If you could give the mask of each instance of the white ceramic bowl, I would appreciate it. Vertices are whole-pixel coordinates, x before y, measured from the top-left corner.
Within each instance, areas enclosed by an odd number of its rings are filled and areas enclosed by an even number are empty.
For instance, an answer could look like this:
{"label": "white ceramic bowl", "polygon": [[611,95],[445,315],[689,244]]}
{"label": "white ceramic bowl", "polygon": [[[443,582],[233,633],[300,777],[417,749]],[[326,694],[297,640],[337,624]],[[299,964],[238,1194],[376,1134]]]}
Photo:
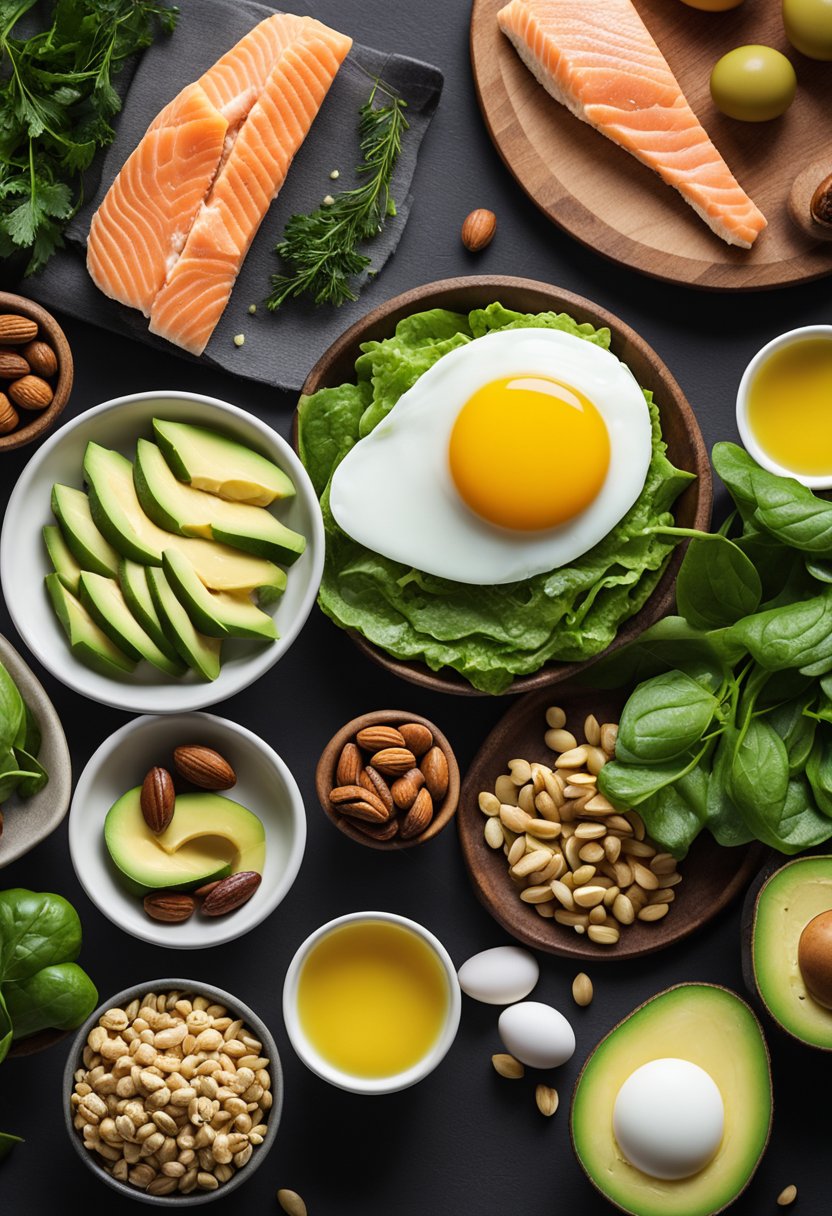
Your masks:
{"label": "white ceramic bowl", "polygon": [[761,447],[749,423],[748,412],[748,403],[751,384],[763,364],[776,352],[796,342],[814,338],[821,338],[832,342],[832,325],[814,325],[794,329],[781,334],[761,348],[748,364],[741,379],[737,395],[736,411],[737,423],[742,441],[748,452],[763,468],[782,476],[790,476],[811,489],[832,489],[832,473],[824,475],[808,475],[779,464]]}
{"label": "white ceramic bowl", "polygon": [[[313,1073],[336,1087],[358,1094],[377,1095],[395,1092],[416,1084],[434,1070],[446,1055],[456,1037],[461,1015],[461,995],[455,966],[441,942],[427,929],[413,920],[388,912],[366,911],[344,915],[323,925],[305,940],[294,955],[286,974],[283,991],[283,1014],[288,1036],[297,1055]],[[359,1077],[339,1070],[321,1056],[305,1034],[297,1010],[298,982],[303,965],[311,950],[321,939],[340,927],[367,921],[379,921],[399,926],[416,934],[431,948],[443,966],[447,980],[448,996],[444,1027],[433,1049],[411,1068],[395,1075],[376,1078]]]}
{"label": "white ceramic bowl", "polygon": [[[74,869],[89,898],[113,923],[139,939],[171,948],[192,949],[213,947],[241,937],[265,919],[288,893],[300,868],[306,841],[306,816],[300,791],[285,762],[263,741],[241,725],[212,715],[197,713],[172,716],[142,717],[128,723],[108,738],[91,757],[79,778],[69,814],[69,846]],[[235,770],[238,783],[226,794],[261,818],[266,834],[266,857],[262,883],[249,902],[228,915],[213,918],[201,916],[198,911],[187,921],[172,925],[153,920],[144,913],[142,899],[126,890],[105,847],[103,828],[107,811],[123,793],[141,783],[147,771],[155,765],[171,767],[173,747],[186,743],[206,744],[224,755]]]}
{"label": "white ceramic bowl", "polygon": [[[185,392],[153,391],[114,399],[91,409],[64,425],[44,443],[25,467],[10,498],[0,539],[0,582],[12,619],[29,648],[53,675],[75,691],[101,703],[132,712],[172,713],[201,708],[232,696],[258,679],[286,652],[302,628],[314,603],[323,570],[324,540],[320,508],[309,477],[288,443],[256,417],[223,401]],[[305,552],[288,571],[288,583],[274,613],[280,639],[265,645],[230,638],[224,643],[222,671],[214,682],[202,681],[193,673],[173,679],[144,662],[122,680],[95,672],[75,659],[42,583],[51,568],[41,534],[42,526],[53,521],[50,509],[51,488],[57,482],[81,488],[85,447],[90,439],[133,458],[137,438],[152,436],[151,420],[155,416],[217,428],[262,452],[287,472],[296,486],[296,496],[278,509],[279,518],[308,539]]]}

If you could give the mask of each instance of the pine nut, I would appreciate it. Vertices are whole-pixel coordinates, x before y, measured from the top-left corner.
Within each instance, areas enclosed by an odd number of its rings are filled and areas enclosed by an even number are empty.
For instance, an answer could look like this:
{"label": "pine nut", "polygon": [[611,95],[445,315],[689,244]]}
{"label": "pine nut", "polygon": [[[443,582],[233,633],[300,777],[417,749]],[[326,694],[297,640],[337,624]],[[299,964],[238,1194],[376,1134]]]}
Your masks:
{"label": "pine nut", "polygon": [[558,1092],[555,1089],[544,1084],[537,1084],[535,1091],[535,1099],[538,1110],[546,1117],[550,1117],[554,1115],[557,1110],[559,1102]]}
{"label": "pine nut", "polygon": [[779,1206],[788,1206],[795,1202],[798,1193],[796,1185],[792,1184],[783,1189],[778,1196],[776,1201]]}
{"label": "pine nut", "polygon": [[518,808],[504,803],[500,808],[500,821],[511,830],[518,833],[524,833],[528,828],[531,818],[527,813]]}
{"label": "pine nut", "polygon": [[587,885],[595,876],[596,872],[595,866],[590,864],[584,864],[574,871],[572,876],[575,888]]}
{"label": "pine nut", "polygon": [[503,774],[496,779],[494,787],[494,793],[501,804],[517,805],[518,789],[509,775]]}
{"label": "pine nut", "polygon": [[555,915],[556,905],[554,901],[538,904],[532,905],[537,913],[541,916],[548,919],[552,919]]}
{"label": "pine nut", "polygon": [[586,840],[597,840],[606,836],[606,829],[603,824],[586,822],[579,822],[575,830],[575,835],[581,839]]}
{"label": "pine nut", "polygon": [[605,858],[604,847],[595,841],[591,841],[580,848],[578,856],[583,862],[591,864],[597,864]]}
{"label": "pine nut", "polygon": [[563,752],[559,755],[555,763],[557,769],[577,769],[586,763],[588,754],[586,746],[582,745],[580,746],[575,746],[570,749]]}
{"label": "pine nut", "polygon": [[669,906],[666,902],[659,904],[650,904],[642,908],[638,914],[638,919],[642,921],[653,922],[661,919],[669,912]]}
{"label": "pine nut", "polygon": [[604,840],[604,848],[607,859],[611,862],[616,862],[620,856],[621,848],[621,843],[620,839],[616,837],[606,836]]}
{"label": "pine nut", "polygon": [[527,887],[520,892],[520,898],[523,902],[531,904],[540,904],[553,901],[555,897],[550,884],[534,886]]}
{"label": "pine nut", "polygon": [[513,759],[508,762],[508,767],[511,779],[514,784],[519,787],[524,785],[531,780],[531,768],[529,762],[524,759]]}
{"label": "pine nut", "polygon": [[542,840],[550,840],[555,839],[561,835],[562,829],[560,822],[553,822],[546,819],[532,819],[528,829],[528,832]]}
{"label": "pine nut", "polygon": [[548,726],[553,729],[562,729],[566,722],[566,713],[561,707],[553,706],[547,709],[545,716],[545,720]]}
{"label": "pine nut", "polygon": [[607,755],[601,748],[596,746],[587,748],[587,753],[586,764],[590,773],[597,776],[607,762]]}
{"label": "pine nut", "polygon": [[591,940],[597,944],[608,945],[613,945],[617,943],[620,938],[620,931],[615,926],[606,925],[589,925],[587,931],[587,935]]}
{"label": "pine nut", "polygon": [[583,908],[591,908],[602,902],[605,892],[605,888],[598,886],[584,886],[575,890],[573,896],[575,904]]}
{"label": "pine nut", "polygon": [[544,738],[547,747],[556,752],[563,753],[567,753],[573,750],[577,747],[577,739],[573,734],[562,728],[554,728],[546,732]]}
{"label": "pine nut", "polygon": [[555,910],[554,918],[558,923],[574,927],[585,928],[589,922],[587,913],[564,910]]}
{"label": "pine nut", "polygon": [[637,861],[632,864],[634,880],[644,890],[649,892],[658,889],[659,885],[659,879],[653,872]]}
{"label": "pine nut", "polygon": [[635,911],[632,903],[626,894],[620,893],[615,898],[612,909],[614,917],[623,925],[631,925],[635,919]]}
{"label": "pine nut", "polygon": [[520,789],[518,797],[518,806],[526,813],[533,817],[535,813],[533,786],[530,783],[525,785]]}
{"label": "pine nut", "polygon": [[581,1007],[585,1007],[589,1005],[593,998],[593,988],[592,981],[586,973],[581,972],[576,975],[572,984],[572,992],[573,998],[576,1004]]}
{"label": "pine nut", "polygon": [[606,922],[607,918],[606,911],[602,903],[590,909],[589,920],[590,924],[602,924]]}
{"label": "pine nut", "polygon": [[509,849],[507,857],[509,866],[512,867],[525,855],[526,847],[525,836],[523,835],[517,837]]}
{"label": "pine nut", "polygon": [[502,827],[499,818],[489,817],[484,824],[484,837],[489,847],[493,849],[501,848],[504,842]]}
{"label": "pine nut", "polygon": [[558,806],[548,792],[544,789],[536,795],[534,802],[536,813],[549,821],[559,823]]}
{"label": "pine nut", "polygon": [[487,791],[482,791],[478,797],[478,805],[483,814],[489,816],[498,816],[500,811],[500,803],[495,794]]}
{"label": "pine nut", "polygon": [[648,900],[649,904],[664,903],[671,904],[675,899],[675,893],[673,889],[669,888],[662,888],[650,893]]}
{"label": "pine nut", "polygon": [[523,1064],[510,1054],[506,1053],[497,1053],[492,1056],[492,1064],[496,1072],[501,1076],[507,1079],[519,1079],[523,1077],[525,1072]]}
{"label": "pine nut", "polygon": [[573,911],[575,907],[575,903],[572,891],[565,883],[556,880],[551,883],[551,888],[554,895],[558,901],[566,910]]}
{"label": "pine nut", "polygon": [[635,836],[638,841],[644,841],[646,833],[644,822],[636,810],[630,810],[627,815],[632,824]]}
{"label": "pine nut", "polygon": [[606,723],[601,726],[600,735],[600,745],[608,755],[613,756],[615,752],[618,730],[617,724]]}

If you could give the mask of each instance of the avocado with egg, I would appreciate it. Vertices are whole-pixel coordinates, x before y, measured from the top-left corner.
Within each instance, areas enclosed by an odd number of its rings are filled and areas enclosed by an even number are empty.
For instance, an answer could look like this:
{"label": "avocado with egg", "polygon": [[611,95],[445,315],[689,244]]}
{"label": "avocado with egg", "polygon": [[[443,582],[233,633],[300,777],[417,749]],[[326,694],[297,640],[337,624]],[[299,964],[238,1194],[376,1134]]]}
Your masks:
{"label": "avocado with egg", "polygon": [[106,847],[126,886],[134,893],[142,895],[150,891],[185,889],[220,879],[239,870],[253,870],[262,874],[265,860],[265,833],[260,819],[246,808],[226,797],[204,791],[176,796],[173,818],[167,828],[157,836],[151,832],[141,811],[141,787],[136,786],[120,797],[109,810],[105,819],[104,836]]}
{"label": "avocado with egg", "polygon": [[238,502],[230,502],[178,481],[167,464],[159,447],[146,439],[138,439],[134,472],[135,487],[143,510],[159,527],[178,535],[217,540],[267,559],[289,565],[301,555],[305,547],[305,538],[283,524],[266,509]]}
{"label": "avocado with egg", "polygon": [[45,585],[57,617],[68,638],[72,652],[83,663],[102,674],[109,676],[122,676],[133,671],[136,662],[124,653],[103,631],[80,602],[61,582],[57,573],[46,575]]}
{"label": "avocado with egg", "polygon": [[155,567],[149,567],[147,571],[148,584],[154,605],[167,636],[187,665],[205,679],[211,681],[219,676],[221,662],[221,641],[200,633],[193,624],[186,610],[179,601],[162,571]]}
{"label": "avocado with egg", "polygon": [[81,568],[68,546],[58,525],[44,525],[42,533],[47,552],[53,568],[64,587],[74,595],[78,595]]}
{"label": "avocado with egg", "polygon": [[132,463],[119,453],[90,441],[85,452],[84,471],[90,490],[90,505],[94,521],[119,554],[136,562],[151,566],[161,566],[163,550],[176,547],[190,560],[201,580],[211,589],[238,592],[257,591],[261,604],[279,598],[285,584],[285,573],[271,562],[209,540],[179,537],[160,528],[144,513],[136,493]]}
{"label": "avocado with egg", "polygon": [[749,896],[750,922],[746,916],[745,979],[774,1021],[791,1036],[809,1046],[832,1052],[832,863],[832,855],[815,855],[798,858],[782,866],[764,880],[758,892]]}
{"label": "avocado with egg", "polygon": [[273,619],[257,607],[248,596],[221,592],[212,592],[205,587],[186,558],[176,550],[170,549],[163,552],[163,570],[172,589],[194,624],[202,633],[214,637],[234,636],[263,641],[274,640],[279,636]]}
{"label": "avocado with egg", "polygon": [[[577,1158],[592,1183],[613,1204],[634,1216],[713,1216],[737,1198],[753,1175],[768,1143],[773,1107],[769,1058],[761,1027],[749,1007],[733,992],[715,985],[691,983],[678,985],[651,998],[611,1030],[586,1060],[574,1090],[570,1120],[572,1141]],[[621,1114],[616,1102],[622,1088],[638,1070],[657,1061],[684,1062],[699,1077],[704,1072],[715,1085],[722,1102],[722,1133],[714,1139],[709,1158],[694,1172],[682,1177],[656,1176],[630,1163],[616,1138],[614,1122]],[[667,1127],[674,1124],[685,1150],[685,1123],[697,1112],[693,1102],[686,1104],[681,1088],[666,1102],[649,1104],[636,1112],[642,1123],[633,1132],[662,1140]],[[701,1130],[692,1121],[689,1133],[693,1139]]]}
{"label": "avocado with egg", "polygon": [[119,556],[115,549],[110,545],[94,522],[88,497],[83,491],[57,483],[52,489],[51,506],[67,545],[81,568],[112,578],[116,576]]}
{"label": "avocado with egg", "polygon": [[82,572],[80,578],[80,600],[91,616],[100,627],[122,651],[137,662],[143,659],[167,675],[182,675],[186,669],[181,661],[171,659],[159,648],[133,615],[130,610],[118,582],[90,572]]}
{"label": "avocado with egg", "polygon": [[206,491],[230,501],[266,507],[275,500],[292,497],[296,491],[289,476],[274,463],[247,446],[215,431],[187,423],[153,419],[153,426],[155,439],[175,477],[196,489]]}

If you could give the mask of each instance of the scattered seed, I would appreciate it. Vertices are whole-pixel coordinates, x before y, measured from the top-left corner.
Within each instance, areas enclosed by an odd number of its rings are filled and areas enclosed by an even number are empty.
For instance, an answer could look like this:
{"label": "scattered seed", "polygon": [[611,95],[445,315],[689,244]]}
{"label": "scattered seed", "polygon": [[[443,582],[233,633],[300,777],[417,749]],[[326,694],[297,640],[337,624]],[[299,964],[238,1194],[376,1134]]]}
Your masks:
{"label": "scattered seed", "polygon": [[559,1105],[559,1096],[555,1089],[544,1084],[537,1084],[535,1091],[535,1097],[536,1105],[543,1116],[550,1117],[554,1115]]}
{"label": "scattered seed", "polygon": [[490,848],[497,849],[503,847],[504,839],[502,826],[498,818],[490,817],[485,821],[484,828],[484,835],[486,842]]}
{"label": "scattered seed", "polygon": [[525,1072],[524,1065],[514,1057],[507,1053],[497,1053],[492,1056],[492,1064],[496,1072],[501,1076],[507,1079],[519,1079],[523,1077]]}
{"label": "scattered seed", "polygon": [[248,306],[248,310],[247,310],[250,315],[255,315],[257,311],[257,306],[254,302]]}
{"label": "scattered seed", "polygon": [[330,194],[326,194],[322,200],[322,205],[328,207],[333,205],[335,201],[334,197]]}
{"label": "scattered seed", "polygon": [[572,984],[572,992],[573,998],[576,1004],[581,1007],[586,1007],[591,1003],[594,993],[592,981],[586,973],[581,972],[576,975]]}
{"label": "scattered seed", "polygon": [[590,713],[585,720],[584,725],[584,734],[587,743],[596,748],[600,743],[601,735],[600,726],[594,715]]}
{"label": "scattered seed", "polygon": [[338,180],[340,176],[340,171],[336,168],[331,171],[329,175],[331,180]]}
{"label": "scattered seed", "polygon": [[566,720],[566,713],[561,707],[553,706],[546,710],[545,719],[548,727],[555,729],[561,729],[565,726]]}
{"label": "scattered seed", "polygon": [[778,1196],[776,1201],[779,1206],[788,1206],[795,1202],[797,1195],[797,1188],[794,1184],[790,1184],[782,1190]]}
{"label": "scattered seed", "polygon": [[280,1189],[277,1193],[277,1200],[284,1212],[289,1216],[307,1216],[307,1208],[305,1203],[298,1193],[289,1189]]}
{"label": "scattered seed", "polygon": [[242,347],[245,342],[245,336],[242,332],[234,336],[233,341],[234,345],[238,347]]}

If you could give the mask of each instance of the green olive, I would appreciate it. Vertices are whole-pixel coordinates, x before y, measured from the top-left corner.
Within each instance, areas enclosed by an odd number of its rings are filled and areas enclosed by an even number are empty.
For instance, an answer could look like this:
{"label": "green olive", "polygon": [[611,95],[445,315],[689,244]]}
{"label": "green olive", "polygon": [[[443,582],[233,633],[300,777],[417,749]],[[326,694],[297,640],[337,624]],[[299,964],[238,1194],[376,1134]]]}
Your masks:
{"label": "green olive", "polygon": [[733,118],[751,122],[767,121],[782,115],[792,103],[796,92],[797,80],[792,64],[784,55],[772,48],[760,45],[748,45],[731,50],[716,63],[711,75],[710,88],[713,101],[722,112]]}
{"label": "green olive", "polygon": [[783,0],[782,10],[786,34],[792,45],[799,51],[808,57],[819,60],[832,60],[832,0]]}

